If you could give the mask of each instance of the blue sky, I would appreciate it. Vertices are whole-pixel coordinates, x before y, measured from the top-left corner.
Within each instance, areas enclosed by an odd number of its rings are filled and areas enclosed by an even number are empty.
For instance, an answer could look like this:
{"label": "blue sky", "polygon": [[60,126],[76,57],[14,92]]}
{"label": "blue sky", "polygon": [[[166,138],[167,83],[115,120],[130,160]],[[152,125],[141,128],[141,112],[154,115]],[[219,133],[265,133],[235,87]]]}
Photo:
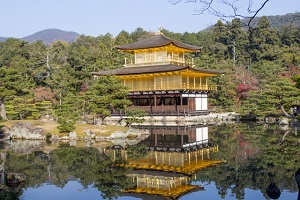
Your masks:
{"label": "blue sky", "polygon": [[[186,0],[182,0],[182,2],[176,5],[171,4],[168,0],[0,0],[1,9],[0,12],[0,36],[5,37],[13,37],[20,38],[48,28],[56,28],[67,31],[74,31],[80,34],[95,36],[111,33],[114,37],[123,30],[127,31],[130,33],[138,27],[140,27],[147,31],[157,31],[158,27],[162,27],[170,31],[182,33],[187,32],[197,32],[206,28],[210,25],[215,24],[218,18],[211,15],[195,15],[195,10],[202,6],[198,3],[185,3]],[[265,7],[259,14],[259,16],[266,15],[282,15],[288,13],[299,12],[300,6],[300,0],[270,0]],[[253,7],[259,7],[264,0],[253,0]],[[216,4],[215,8],[225,12],[225,5]],[[244,12],[247,7],[247,3],[242,3],[239,11]],[[239,0],[243,2],[248,2],[248,0]]]}

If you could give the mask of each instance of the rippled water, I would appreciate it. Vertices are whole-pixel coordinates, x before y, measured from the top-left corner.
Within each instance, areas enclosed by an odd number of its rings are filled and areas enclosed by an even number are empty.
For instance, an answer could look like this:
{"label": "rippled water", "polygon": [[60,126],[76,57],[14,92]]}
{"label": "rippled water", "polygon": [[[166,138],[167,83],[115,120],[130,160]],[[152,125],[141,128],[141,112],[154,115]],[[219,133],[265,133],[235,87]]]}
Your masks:
{"label": "rippled water", "polygon": [[1,144],[1,158],[5,166],[5,173],[17,173],[26,175],[26,180],[20,184],[6,185],[6,188],[0,191],[0,199],[12,197],[28,200],[92,199],[250,199],[271,199],[266,190],[270,183],[274,181],[280,192],[278,199],[298,199],[298,189],[294,174],[300,166],[300,136],[296,129],[261,124],[228,124],[211,127],[162,127],[150,128],[151,136],[136,145],[126,146],[105,141],[93,144],[77,143],[76,147],[63,143],[50,145],[43,142],[31,141],[15,141],[11,143]]}

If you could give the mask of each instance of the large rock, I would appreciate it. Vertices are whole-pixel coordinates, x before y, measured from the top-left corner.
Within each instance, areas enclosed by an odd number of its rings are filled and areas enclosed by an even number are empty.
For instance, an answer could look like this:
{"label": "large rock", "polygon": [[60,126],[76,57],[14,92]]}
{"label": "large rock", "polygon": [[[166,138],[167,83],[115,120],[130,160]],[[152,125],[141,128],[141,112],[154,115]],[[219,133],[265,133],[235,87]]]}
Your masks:
{"label": "large rock", "polygon": [[16,141],[12,141],[10,144],[6,149],[13,152],[13,153],[20,154],[30,154],[35,151],[43,150],[44,147],[46,143],[46,141],[42,140],[14,140]]}
{"label": "large rock", "polygon": [[276,116],[268,116],[265,118],[265,122],[269,124],[273,124],[278,123],[280,119]]}
{"label": "large rock", "polygon": [[122,138],[126,138],[134,136],[136,138],[144,138],[149,136],[150,134],[148,130],[133,129],[129,129],[125,132],[115,132],[111,134],[110,138],[113,139]]}
{"label": "large rock", "polygon": [[283,118],[279,120],[279,125],[289,125],[289,120],[287,118]]}
{"label": "large rock", "polygon": [[45,139],[45,133],[43,129],[41,128],[34,128],[32,124],[27,122],[16,122],[18,123],[14,124],[8,132],[11,138],[24,139]]}
{"label": "large rock", "polygon": [[133,129],[129,129],[125,132],[116,132],[112,133],[110,137],[108,139],[115,145],[122,146],[120,147],[125,148],[126,146],[130,146],[138,144],[141,141],[147,138],[150,134],[148,130]]}
{"label": "large rock", "polygon": [[8,135],[9,128],[4,126],[2,128],[0,125],[0,140],[4,138],[9,137],[9,133]]}

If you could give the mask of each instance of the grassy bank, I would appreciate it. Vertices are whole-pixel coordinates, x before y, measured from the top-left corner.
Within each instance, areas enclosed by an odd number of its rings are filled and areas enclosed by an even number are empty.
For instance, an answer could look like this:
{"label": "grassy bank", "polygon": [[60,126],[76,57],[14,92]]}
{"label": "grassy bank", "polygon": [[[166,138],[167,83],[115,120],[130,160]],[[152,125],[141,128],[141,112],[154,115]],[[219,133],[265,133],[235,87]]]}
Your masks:
{"label": "grassy bank", "polygon": [[[75,125],[76,129],[73,131],[76,132],[78,137],[83,136],[84,136],[84,131],[86,130],[90,130],[97,135],[102,136],[108,136],[117,131],[126,131],[127,127],[111,125],[101,125],[81,124],[77,124]],[[43,128],[45,131],[45,133],[56,134],[60,135],[58,136],[68,135],[68,133],[59,133],[59,131],[56,126],[60,125],[55,121],[51,121],[31,120],[8,120],[10,121],[5,121],[0,123],[0,125],[2,125],[10,128],[13,125],[18,122],[28,122],[32,124],[35,128]]]}

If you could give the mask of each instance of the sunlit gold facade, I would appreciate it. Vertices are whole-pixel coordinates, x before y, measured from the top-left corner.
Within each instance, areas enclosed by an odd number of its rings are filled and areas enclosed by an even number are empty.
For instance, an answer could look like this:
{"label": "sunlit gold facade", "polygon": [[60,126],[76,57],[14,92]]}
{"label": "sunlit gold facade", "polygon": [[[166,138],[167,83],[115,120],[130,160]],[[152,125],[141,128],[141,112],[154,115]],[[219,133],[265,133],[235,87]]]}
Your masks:
{"label": "sunlit gold facade", "polygon": [[192,191],[197,190],[204,190],[203,186],[193,185],[189,184],[192,178],[189,176],[180,175],[172,173],[166,174],[168,173],[152,173],[148,171],[143,174],[133,172],[128,174],[128,176],[131,180],[136,186],[132,188],[128,188],[122,191],[125,193],[136,193],[152,195],[159,195],[165,197],[171,197],[172,199],[176,199],[185,194]]}
{"label": "sunlit gold facade", "polygon": [[[172,199],[176,199],[189,192],[196,190],[203,190],[203,186],[191,185],[190,181],[195,178],[195,173],[200,170],[221,164],[224,161],[210,159],[210,154],[213,153],[218,152],[218,146],[214,146],[190,152],[168,152],[148,151],[145,157],[137,159],[130,159],[126,150],[118,149],[104,149],[104,153],[110,157],[114,162],[122,164],[116,164],[117,166],[135,169],[127,174],[127,175],[135,186],[130,188],[126,188],[121,192],[125,193],[136,193],[152,195],[160,195],[166,197],[171,197]],[[125,161],[126,164],[119,161]]]}
{"label": "sunlit gold facade", "polygon": [[127,86],[131,92],[155,91],[182,90],[191,90],[196,91],[194,90],[212,91],[217,90],[217,85],[208,85],[208,77],[214,75],[202,73],[196,73],[191,70],[187,69],[182,71],[170,72],[160,73],[146,74],[126,75],[118,76],[122,81],[123,85]]}
{"label": "sunlit gold facade", "polygon": [[125,167],[131,167],[135,169],[144,170],[157,170],[167,172],[171,172],[180,173],[188,175],[191,175],[200,170],[209,167],[221,164],[223,162],[220,160],[210,160],[210,153],[218,152],[218,146],[213,146],[215,147],[211,147],[187,153],[183,152],[182,153],[176,152],[164,152],[152,151],[148,152],[146,157],[142,159],[132,160],[128,158],[126,150],[115,150],[105,149],[105,154],[110,156],[115,161],[119,159],[125,161],[129,162],[126,164],[120,164],[120,166]]}
{"label": "sunlit gold facade", "polygon": [[172,44],[166,46],[146,49],[129,50],[123,50],[129,53],[133,53],[134,55],[134,61],[125,59],[125,67],[136,67],[148,65],[163,65],[170,64],[188,66],[186,65],[193,66],[194,66],[194,61],[193,59],[189,59],[185,57],[185,53],[195,52],[193,50],[183,49],[185,48],[180,48]]}

